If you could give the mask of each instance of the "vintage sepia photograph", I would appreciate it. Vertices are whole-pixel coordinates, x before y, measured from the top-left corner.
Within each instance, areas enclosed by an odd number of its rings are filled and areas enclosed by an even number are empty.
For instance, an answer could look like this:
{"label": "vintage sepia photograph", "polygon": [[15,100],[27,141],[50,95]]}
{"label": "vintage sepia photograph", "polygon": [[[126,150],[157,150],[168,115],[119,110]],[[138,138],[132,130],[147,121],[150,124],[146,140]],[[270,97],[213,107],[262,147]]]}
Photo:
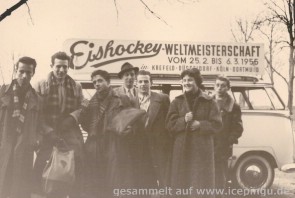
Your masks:
{"label": "vintage sepia photograph", "polygon": [[290,198],[295,197],[295,101],[294,97],[295,39],[295,0],[104,0],[38,0],[1,0],[0,5],[0,198],[200,198],[234,198],[238,197],[259,198],[265,197]]}

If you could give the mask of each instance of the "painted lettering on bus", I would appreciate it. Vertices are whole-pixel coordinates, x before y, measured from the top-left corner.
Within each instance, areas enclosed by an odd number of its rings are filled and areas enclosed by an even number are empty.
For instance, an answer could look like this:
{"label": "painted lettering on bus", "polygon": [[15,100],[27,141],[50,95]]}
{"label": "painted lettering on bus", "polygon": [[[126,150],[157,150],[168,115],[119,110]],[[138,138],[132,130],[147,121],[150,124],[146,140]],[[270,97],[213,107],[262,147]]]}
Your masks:
{"label": "painted lettering on bus", "polygon": [[72,69],[78,70],[83,68],[89,64],[93,64],[90,66],[95,68],[115,62],[125,60],[135,59],[146,58],[152,57],[158,55],[161,49],[162,44],[154,43],[142,43],[140,40],[135,43],[131,43],[127,45],[121,45],[123,44],[115,45],[114,40],[110,40],[105,46],[95,46],[95,44],[86,40],[81,40],[77,41],[71,45],[70,50],[72,61],[76,63],[71,65]]}

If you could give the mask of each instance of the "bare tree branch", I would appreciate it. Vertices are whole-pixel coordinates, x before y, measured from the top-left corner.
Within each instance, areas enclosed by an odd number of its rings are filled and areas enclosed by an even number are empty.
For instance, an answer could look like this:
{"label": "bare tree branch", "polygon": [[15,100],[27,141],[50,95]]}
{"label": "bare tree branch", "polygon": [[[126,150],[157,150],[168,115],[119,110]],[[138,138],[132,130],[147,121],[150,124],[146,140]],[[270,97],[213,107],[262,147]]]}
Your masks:
{"label": "bare tree branch", "polygon": [[234,37],[235,42],[238,42],[238,40],[234,32],[233,33],[233,29],[231,27],[231,32],[233,37]]}
{"label": "bare tree branch", "polygon": [[287,85],[288,85],[288,82],[286,78],[274,68],[272,68],[273,72],[274,72],[282,78]]}
{"label": "bare tree branch", "polygon": [[264,35],[268,40],[270,40],[270,36],[261,29],[259,29],[260,33]]}
{"label": "bare tree branch", "polygon": [[0,15],[0,21],[1,21],[7,17],[11,15],[11,13],[27,2],[29,0],[20,0],[20,1],[8,9],[3,13]]}
{"label": "bare tree branch", "polygon": [[[283,24],[284,24],[288,34],[288,42],[283,42],[288,44],[288,46],[283,46],[280,48],[282,49],[285,47],[289,47],[288,70],[288,81],[285,77],[284,79],[288,86],[288,106],[290,113],[291,114],[292,114],[293,104],[293,99],[294,77],[294,67],[295,59],[294,55],[295,49],[295,23],[295,0],[280,0],[283,4],[283,8],[281,7],[278,1],[274,0],[268,0],[265,4],[270,11],[271,13],[271,17],[267,19],[271,22],[277,22]],[[273,71],[278,74],[276,70]]]}
{"label": "bare tree branch", "polygon": [[290,43],[289,41],[279,40],[275,42],[278,44],[284,43],[288,45],[287,47],[289,47]]}
{"label": "bare tree branch", "polygon": [[[272,80],[273,78],[273,74],[271,73],[273,73],[270,68],[270,66],[268,63],[267,65],[264,69],[267,73],[270,79],[271,79],[271,83],[274,84],[274,81]],[[268,59],[267,62],[269,61]]]}
{"label": "bare tree branch", "polygon": [[117,22],[118,20],[118,16],[119,16],[117,4],[117,0],[114,0],[114,3],[116,10]]}
{"label": "bare tree branch", "polygon": [[31,14],[30,7],[29,7],[27,2],[25,3],[28,9],[28,13],[30,17],[30,19],[33,25],[34,25],[34,24]]}
{"label": "bare tree branch", "polygon": [[[235,33],[233,28],[231,28],[231,32],[236,42],[243,42],[247,43],[251,40],[253,40],[253,33],[258,29],[259,29],[262,24],[260,20],[259,19],[259,14],[254,20],[250,22],[246,20],[242,20],[241,18],[236,20],[235,23],[238,29],[237,33],[236,31]],[[237,34],[241,33],[240,34],[240,35]]]}
{"label": "bare tree branch", "polygon": [[285,48],[290,48],[290,46],[282,46],[281,45],[280,50],[283,50]]}
{"label": "bare tree branch", "polygon": [[[269,67],[265,67],[264,69],[267,73],[270,78],[271,78],[271,73],[267,68]],[[273,84],[273,83],[272,82],[272,84]]]}
{"label": "bare tree branch", "polygon": [[275,8],[272,9],[276,10],[274,9],[276,8],[282,12],[283,12],[283,13],[286,19],[287,18],[288,18],[286,10],[285,2],[282,1],[284,8],[281,8],[278,4],[273,1],[270,1],[272,4]]}
{"label": "bare tree branch", "polygon": [[[282,23],[282,22],[287,25],[288,23],[288,19],[287,10],[285,6],[285,2],[283,2],[284,8],[282,8],[273,0],[269,0],[269,2],[265,4],[267,7],[272,13],[272,17],[267,18],[268,21],[273,22],[277,22]],[[282,14],[279,13],[282,12]]]}
{"label": "bare tree branch", "polygon": [[[279,72],[273,67],[272,66],[271,70],[281,77],[285,82],[288,86],[288,82],[286,78]],[[268,65],[270,65],[270,62],[266,56],[264,57]]]}
{"label": "bare tree branch", "polygon": [[167,25],[169,26],[167,22],[164,20],[156,13],[152,10],[150,8],[143,0],[140,0],[140,1],[148,11],[158,19],[163,22]]}

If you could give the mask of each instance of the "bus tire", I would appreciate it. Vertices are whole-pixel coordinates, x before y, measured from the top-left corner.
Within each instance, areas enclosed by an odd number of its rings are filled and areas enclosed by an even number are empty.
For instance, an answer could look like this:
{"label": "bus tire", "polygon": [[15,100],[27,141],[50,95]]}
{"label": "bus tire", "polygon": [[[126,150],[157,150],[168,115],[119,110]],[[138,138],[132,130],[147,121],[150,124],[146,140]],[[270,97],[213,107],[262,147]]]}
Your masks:
{"label": "bus tire", "polygon": [[270,188],[273,183],[275,172],[274,174],[274,169],[268,159],[262,156],[256,155],[250,155],[245,157],[238,161],[238,163],[235,167],[232,177],[235,186],[240,188],[249,189]]}

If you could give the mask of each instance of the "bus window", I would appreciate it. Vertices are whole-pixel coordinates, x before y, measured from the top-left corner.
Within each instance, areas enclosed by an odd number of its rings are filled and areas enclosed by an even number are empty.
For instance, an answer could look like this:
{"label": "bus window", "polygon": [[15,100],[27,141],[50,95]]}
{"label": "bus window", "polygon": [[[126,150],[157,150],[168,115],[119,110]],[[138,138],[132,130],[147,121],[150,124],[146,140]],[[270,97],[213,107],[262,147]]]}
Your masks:
{"label": "bus window", "polygon": [[284,109],[284,107],[274,91],[270,88],[259,87],[245,88],[240,88],[236,87],[232,89],[234,97],[237,103],[240,105],[241,109],[266,110],[283,109]]}
{"label": "bus window", "polygon": [[282,110],[285,109],[284,105],[282,103],[279,99],[277,95],[273,89],[274,88],[266,88],[266,90],[268,94],[268,95],[270,98],[275,108],[275,109],[279,110],[278,109]]}
{"label": "bus window", "polygon": [[253,107],[253,109],[258,110],[269,110],[274,109],[274,107],[271,102],[271,101],[266,92],[264,88],[259,88],[261,89],[251,89],[247,90],[247,94],[250,102]]}
{"label": "bus window", "polygon": [[247,104],[245,97],[246,99],[245,95],[247,95],[242,93],[242,92],[233,92],[234,97],[237,103],[239,104],[240,108],[245,110],[250,109],[248,103]]}

